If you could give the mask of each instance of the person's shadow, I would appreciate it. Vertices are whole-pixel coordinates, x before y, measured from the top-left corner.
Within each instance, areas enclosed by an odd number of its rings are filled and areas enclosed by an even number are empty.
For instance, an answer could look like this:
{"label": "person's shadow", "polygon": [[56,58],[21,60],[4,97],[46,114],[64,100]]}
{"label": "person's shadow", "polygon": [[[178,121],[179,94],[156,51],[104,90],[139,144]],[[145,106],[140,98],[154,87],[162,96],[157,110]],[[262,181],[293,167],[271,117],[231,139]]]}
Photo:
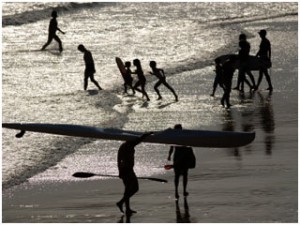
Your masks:
{"label": "person's shadow", "polygon": [[125,214],[127,215],[122,215],[120,219],[119,219],[117,223],[131,223],[131,219],[130,221],[132,214]]}
{"label": "person's shadow", "polygon": [[177,200],[175,201],[176,207],[176,222],[179,223],[191,223],[190,219],[189,208],[186,196],[184,199],[184,213],[181,213],[179,205],[179,201]]}

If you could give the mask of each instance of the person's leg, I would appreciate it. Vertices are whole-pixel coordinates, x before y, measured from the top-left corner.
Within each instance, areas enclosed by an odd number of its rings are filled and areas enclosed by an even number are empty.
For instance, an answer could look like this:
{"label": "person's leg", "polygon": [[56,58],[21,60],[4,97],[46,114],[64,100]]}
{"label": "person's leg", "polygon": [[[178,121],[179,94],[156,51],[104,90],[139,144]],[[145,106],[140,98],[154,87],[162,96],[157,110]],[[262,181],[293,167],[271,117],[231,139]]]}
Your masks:
{"label": "person's leg", "polygon": [[87,90],[88,85],[88,81],[89,75],[87,71],[85,71],[84,84],[84,90]]}
{"label": "person's leg", "polygon": [[47,42],[43,45],[42,50],[45,50],[48,45],[52,42],[53,38],[53,36],[49,35],[48,38]]}
{"label": "person's leg", "polygon": [[158,87],[161,85],[161,81],[158,81],[154,86],[154,90],[155,90],[158,96],[158,100],[162,99],[162,95],[161,97]]}
{"label": "person's leg", "polygon": [[268,83],[268,87],[269,85],[268,90],[273,91],[273,86],[272,85],[270,76],[268,72],[268,69],[264,69],[264,73],[267,81]]}
{"label": "person's leg", "polygon": [[165,81],[162,83],[172,92],[175,97],[175,100],[178,101],[178,97],[174,89]]}
{"label": "person's leg", "polygon": [[175,198],[178,199],[179,197],[178,189],[179,181],[180,173],[179,172],[174,170],[175,172],[174,182],[175,186]]}
{"label": "person's leg", "polygon": [[183,176],[183,190],[184,192],[183,193],[185,197],[188,196],[189,193],[187,191],[188,177],[188,169],[186,169],[185,171],[184,169]]}
{"label": "person's leg", "polygon": [[89,76],[91,77],[90,78],[93,83],[97,86],[99,90],[103,90],[102,89],[98,83],[94,78],[94,74],[93,74]]}
{"label": "person's leg", "polygon": [[62,43],[60,39],[56,34],[54,37],[54,39],[58,42],[59,46],[59,51],[62,52],[63,50]]}
{"label": "person's leg", "polygon": [[150,101],[150,99],[145,89],[145,87],[146,83],[144,81],[141,86],[143,95],[145,95],[147,99],[147,101]]}

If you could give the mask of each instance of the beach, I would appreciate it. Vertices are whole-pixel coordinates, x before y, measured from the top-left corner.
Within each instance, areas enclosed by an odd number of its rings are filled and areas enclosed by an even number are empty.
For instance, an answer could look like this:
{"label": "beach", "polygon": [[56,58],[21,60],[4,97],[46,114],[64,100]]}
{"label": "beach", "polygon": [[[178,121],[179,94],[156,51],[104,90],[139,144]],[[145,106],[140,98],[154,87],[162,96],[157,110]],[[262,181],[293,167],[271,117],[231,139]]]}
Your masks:
{"label": "beach", "polygon": [[[46,39],[27,39],[38,28],[47,27],[49,17],[20,26],[7,25],[3,29],[3,95],[2,104],[3,122],[32,122],[82,124],[103,127],[114,127],[128,130],[147,131],[168,129],[178,123],[190,129],[245,131],[256,131],[256,139],[247,146],[235,149],[193,148],[197,161],[196,169],[189,170],[188,197],[184,199],[180,182],[180,195],[177,208],[174,193],[173,170],[165,171],[162,165],[167,164],[168,145],[142,143],[136,147],[135,170],[138,176],[147,176],[168,179],[168,184],[139,179],[139,191],[131,200],[132,208],[138,212],[130,217],[124,216],[116,206],[124,191],[122,180],[97,177],[86,179],[73,178],[71,174],[81,171],[110,174],[117,174],[116,155],[121,142],[113,141],[66,137],[28,132],[22,139],[15,139],[16,131],[3,129],[2,134],[2,190],[2,223],[63,223],[76,222],[115,223],[122,222],[145,223],[174,223],[178,222],[205,223],[298,223],[298,19],[298,15],[261,15],[238,18],[234,16],[228,20],[216,19],[197,23],[197,15],[191,4],[189,14],[183,16],[180,3],[172,14],[153,14],[155,7],[146,7],[150,16],[142,20],[131,19],[132,11],[138,19],[140,11],[131,6],[119,11],[119,4],[98,9],[86,8],[71,13],[65,12],[58,18],[61,27],[76,30],[72,36],[62,35],[65,51],[59,56],[54,44],[45,52],[37,51]],[[261,29],[268,29],[268,38],[272,44],[272,67],[270,71],[274,89],[272,93],[266,91],[267,85],[264,77],[259,90],[253,94],[246,89],[245,95],[241,96],[234,90],[231,94],[232,109],[226,110],[220,105],[221,89],[217,90],[215,98],[210,96],[214,77],[214,58],[219,55],[233,53],[237,47],[238,34],[245,32],[251,45],[251,54],[255,55],[261,41],[257,33]],[[133,97],[122,94],[122,81],[112,56],[119,56],[125,61],[140,57],[145,71],[148,71],[147,60],[154,57],[167,72],[167,80],[178,93],[179,101],[175,102],[172,93],[161,86],[163,101],[158,101],[153,87],[156,81],[153,77],[147,76],[147,88],[151,101],[147,102],[138,95]],[[83,58],[75,47],[82,42],[92,49],[97,67],[96,79],[105,90],[98,92],[91,82],[87,93],[82,90]],[[100,21],[107,24],[105,32],[95,25]],[[131,26],[139,28],[139,34],[125,31]],[[23,38],[15,36],[16,32],[24,32],[24,26],[28,32]],[[75,18],[83,19],[80,25],[70,23]],[[89,12],[94,14],[94,20],[87,20]],[[118,22],[108,24],[107,18],[113,18]],[[178,26],[176,35],[172,23]],[[163,8],[169,12],[167,3]],[[145,40],[145,46],[138,40]],[[126,23],[125,16],[131,23]],[[173,48],[159,48],[169,46]],[[256,81],[258,76],[255,70]],[[126,47],[126,42],[131,48]]]}

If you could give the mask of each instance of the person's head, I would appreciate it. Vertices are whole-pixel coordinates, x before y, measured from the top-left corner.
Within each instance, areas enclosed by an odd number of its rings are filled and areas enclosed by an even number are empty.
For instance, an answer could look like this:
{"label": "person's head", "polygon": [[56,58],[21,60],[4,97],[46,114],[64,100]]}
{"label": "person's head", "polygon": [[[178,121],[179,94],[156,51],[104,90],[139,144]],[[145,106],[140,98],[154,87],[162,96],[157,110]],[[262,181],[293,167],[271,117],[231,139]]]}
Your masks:
{"label": "person's head", "polygon": [[140,60],[139,59],[135,59],[134,58],[133,63],[135,66],[140,66],[141,64],[140,65]]}
{"label": "person's head", "polygon": [[150,61],[150,64],[149,64],[151,68],[156,68],[156,64],[157,65],[155,61]]}
{"label": "person's head", "polygon": [[247,39],[246,35],[242,33],[242,34],[239,35],[239,40],[246,40]]}
{"label": "person's head", "polygon": [[125,67],[130,67],[131,66],[131,62],[127,61],[126,63],[125,61]]}
{"label": "person's head", "polygon": [[176,124],[174,127],[174,129],[178,129],[182,130],[182,125],[180,124]]}
{"label": "person's head", "polygon": [[86,50],[84,46],[85,45],[80,44],[79,46],[78,44],[78,50],[82,52],[84,52]]}
{"label": "person's head", "polygon": [[260,37],[264,38],[262,37],[266,37],[267,33],[267,31],[263,29],[264,30],[261,30],[257,33],[261,36]]}
{"label": "person's head", "polygon": [[51,17],[56,18],[57,16],[57,11],[53,10],[51,14]]}

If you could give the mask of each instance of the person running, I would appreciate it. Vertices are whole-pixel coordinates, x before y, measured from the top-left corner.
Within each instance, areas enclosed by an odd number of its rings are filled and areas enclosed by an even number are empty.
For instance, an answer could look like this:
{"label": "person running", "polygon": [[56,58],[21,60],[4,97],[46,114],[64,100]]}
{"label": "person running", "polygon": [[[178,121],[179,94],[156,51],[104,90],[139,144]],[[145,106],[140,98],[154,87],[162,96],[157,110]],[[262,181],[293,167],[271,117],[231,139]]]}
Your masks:
{"label": "person running", "polygon": [[[146,79],[144,75],[144,73],[142,69],[141,64],[139,59],[135,59],[133,62],[134,66],[136,66],[136,72],[135,70],[134,74],[137,74],[138,80],[134,86],[134,89],[142,93],[143,93],[143,97],[146,96],[148,102],[150,99],[148,95],[145,90],[146,83]],[[141,89],[137,88],[140,86],[141,86]]]}
{"label": "person running", "polygon": [[59,45],[59,51],[62,52],[63,50],[62,43],[60,39],[56,34],[56,31],[60,31],[62,34],[66,34],[58,27],[58,23],[56,19],[58,17],[57,15],[57,11],[52,11],[51,17],[53,18],[50,21],[49,27],[48,40],[44,45],[41,50],[45,50],[47,46],[51,43],[53,39],[57,41]]}
{"label": "person running", "polygon": [[134,162],[135,146],[142,142],[145,138],[152,134],[152,132],[148,132],[150,133],[145,133],[141,136],[135,139],[128,141],[127,141],[121,145],[118,151],[117,159],[119,174],[119,179],[120,177],[123,181],[125,188],[124,194],[121,200],[119,202],[115,203],[122,213],[124,213],[123,209],[123,205],[125,202],[126,211],[126,215],[131,215],[132,213],[136,213],[136,211],[132,210],[130,206],[130,199],[134,194],[138,192],[139,188],[138,180],[134,171]]}
{"label": "person running", "polygon": [[[168,158],[169,162],[175,148],[175,150],[173,158],[173,165],[175,176],[174,180],[175,188],[175,198],[177,199],[179,198],[178,187],[179,183],[179,179],[182,174],[183,178],[183,194],[186,198],[189,194],[187,191],[188,177],[188,170],[191,168],[195,168],[195,162],[196,160],[193,151],[191,147],[183,146],[171,146],[169,152]],[[174,126],[174,129],[177,129],[182,130],[182,124],[178,124]]]}
{"label": "person running", "polygon": [[94,78],[94,73],[96,72],[94,62],[92,55],[90,51],[86,49],[84,45],[80,44],[79,46],[78,44],[78,50],[84,54],[85,69],[84,76],[84,90],[87,90],[88,82],[89,77],[91,81],[97,86],[99,90],[103,90],[102,89],[98,83]]}
{"label": "person running", "polygon": [[264,74],[269,86],[267,90],[272,91],[273,91],[273,87],[272,85],[270,76],[268,72],[268,68],[271,67],[271,45],[270,41],[266,38],[267,33],[266,30],[261,30],[257,33],[259,33],[261,40],[261,42],[259,47],[259,51],[257,52],[256,57],[258,57],[262,60],[261,61],[267,66],[259,70],[259,76],[257,85],[255,89],[256,90],[257,90],[262,80]]}
{"label": "person running", "polygon": [[150,61],[150,67],[152,68],[152,72],[149,73],[153,75],[154,75],[160,80],[155,84],[154,89],[157,93],[159,97],[158,96],[158,100],[162,99],[162,97],[159,91],[158,87],[162,84],[166,86],[173,94],[175,97],[175,101],[178,101],[178,97],[173,88],[167,83],[166,78],[164,71],[164,70],[157,68],[157,63],[154,61]]}
{"label": "person running", "polygon": [[219,73],[221,74],[220,78],[220,82],[223,88],[224,93],[221,99],[221,103],[224,108],[226,102],[226,107],[229,108],[231,107],[230,100],[230,96],[232,83],[232,79],[235,71],[235,66],[236,60],[237,60],[235,56],[231,56],[222,66],[220,69]]}
{"label": "person running", "polygon": [[125,66],[126,72],[125,74],[122,74],[124,81],[124,93],[128,94],[127,93],[127,86],[129,86],[132,90],[133,94],[135,94],[135,91],[132,84],[133,83],[133,79],[131,75],[132,73],[130,69],[131,65],[131,63],[129,62],[125,62]]}

